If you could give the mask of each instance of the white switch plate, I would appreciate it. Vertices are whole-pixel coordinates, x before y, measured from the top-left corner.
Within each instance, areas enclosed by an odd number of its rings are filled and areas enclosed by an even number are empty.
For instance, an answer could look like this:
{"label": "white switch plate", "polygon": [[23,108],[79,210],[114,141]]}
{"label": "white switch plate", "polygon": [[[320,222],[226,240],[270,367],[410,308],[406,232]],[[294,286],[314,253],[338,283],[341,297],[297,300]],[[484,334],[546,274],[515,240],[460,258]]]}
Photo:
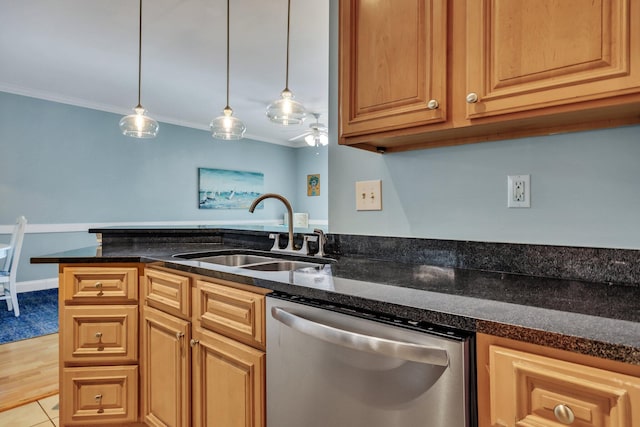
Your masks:
{"label": "white switch plate", "polygon": [[381,187],[381,180],[373,180],[369,181],[359,181],[355,183],[356,210],[360,211],[371,210],[382,210]]}
{"label": "white switch plate", "polygon": [[510,208],[529,208],[530,206],[531,191],[530,182],[530,175],[515,175],[511,176],[508,176],[508,201],[507,206]]}

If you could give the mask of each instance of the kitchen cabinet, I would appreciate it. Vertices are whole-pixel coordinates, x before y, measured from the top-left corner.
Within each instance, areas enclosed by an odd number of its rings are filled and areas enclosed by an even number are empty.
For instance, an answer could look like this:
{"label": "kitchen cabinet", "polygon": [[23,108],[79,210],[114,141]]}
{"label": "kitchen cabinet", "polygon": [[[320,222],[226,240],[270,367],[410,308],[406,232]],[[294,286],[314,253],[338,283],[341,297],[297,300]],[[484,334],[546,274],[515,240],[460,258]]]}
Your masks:
{"label": "kitchen cabinet", "polygon": [[563,425],[574,425],[584,427],[629,427],[640,425],[640,366],[627,364],[487,335],[477,334],[478,392],[479,426],[516,426],[557,427]]}
{"label": "kitchen cabinet", "polygon": [[640,0],[525,0],[517,2],[506,0],[474,0],[450,2],[443,0],[401,0],[376,2],[340,1],[339,46],[339,143],[373,151],[388,152],[617,126],[640,122],[640,27],[631,23],[640,22]]}
{"label": "kitchen cabinet", "polygon": [[189,344],[191,337],[191,325],[189,321],[184,320],[148,306],[144,306],[143,310],[142,343],[142,409],[144,416],[144,420],[148,426],[189,426],[191,418],[191,350]]}
{"label": "kitchen cabinet", "polygon": [[196,280],[194,291],[194,334],[193,363],[194,395],[193,426],[198,427],[261,427],[265,425],[265,383],[266,379],[265,366],[265,342],[266,338],[265,321],[265,289],[238,289],[240,285],[225,281],[201,278]]}
{"label": "kitchen cabinet", "polygon": [[264,427],[265,383],[265,367],[264,294],[269,291],[243,285],[156,267],[149,267],[145,269],[142,347],[142,404],[145,423],[152,426],[189,426]]}
{"label": "kitchen cabinet", "polygon": [[385,0],[375,2],[341,1],[341,57],[340,81],[342,93],[341,114],[341,131],[344,136],[360,135],[378,132],[402,129],[419,125],[446,121],[447,101],[446,85],[447,31],[447,2],[442,0],[414,0],[410,1]]}
{"label": "kitchen cabinet", "polygon": [[62,425],[134,425],[138,420],[138,287],[142,269],[138,264],[111,264],[103,266],[73,264],[60,266],[59,306],[60,340],[60,417]]}

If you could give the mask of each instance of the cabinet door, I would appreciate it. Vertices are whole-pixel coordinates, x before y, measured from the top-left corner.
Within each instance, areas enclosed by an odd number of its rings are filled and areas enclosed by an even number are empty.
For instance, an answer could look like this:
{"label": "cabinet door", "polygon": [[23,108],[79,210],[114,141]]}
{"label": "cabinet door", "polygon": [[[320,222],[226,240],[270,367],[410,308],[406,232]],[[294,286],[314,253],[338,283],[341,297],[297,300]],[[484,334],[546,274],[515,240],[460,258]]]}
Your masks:
{"label": "cabinet door", "polygon": [[265,421],[265,353],[215,333],[194,328],[194,340],[198,342],[193,348],[193,426],[198,427],[264,427]]}
{"label": "cabinet door", "polygon": [[191,372],[190,368],[191,360],[191,349],[189,345],[190,333],[190,323],[150,307],[145,306],[143,310],[142,359],[141,367],[142,371],[142,393],[144,421],[150,426],[162,426],[185,427],[190,426],[191,404]]}
{"label": "cabinet door", "polygon": [[[375,1],[345,0],[340,2],[340,79],[340,137],[392,130],[445,121],[447,105],[446,92],[447,60],[447,17],[445,0],[381,0]],[[438,104],[428,104],[432,100]]]}
{"label": "cabinet door", "polygon": [[595,100],[638,92],[640,88],[640,20],[640,3],[630,0],[475,0],[467,2],[467,92],[478,94],[479,102],[467,104],[467,118],[478,118]]}

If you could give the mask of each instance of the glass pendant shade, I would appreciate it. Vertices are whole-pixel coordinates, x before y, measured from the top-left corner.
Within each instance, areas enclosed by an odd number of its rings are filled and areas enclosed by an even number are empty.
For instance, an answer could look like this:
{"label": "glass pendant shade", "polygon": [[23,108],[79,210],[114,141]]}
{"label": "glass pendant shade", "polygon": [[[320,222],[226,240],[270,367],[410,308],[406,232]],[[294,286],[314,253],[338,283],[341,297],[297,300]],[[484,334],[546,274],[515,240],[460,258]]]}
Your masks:
{"label": "glass pendant shade", "polygon": [[139,105],[134,108],[134,114],[128,115],[122,118],[119,123],[119,126],[122,132],[125,136],[139,138],[152,138],[156,137],[159,129],[159,126],[156,120],[146,115],[146,110],[141,106]]}
{"label": "glass pendant shade", "polygon": [[217,139],[228,140],[237,140],[242,139],[246,129],[246,127],[240,119],[232,116],[233,110],[227,106],[223,111],[223,115],[211,120],[210,127],[213,137]]}
{"label": "glass pendant shade", "polygon": [[294,125],[302,123],[306,116],[306,111],[303,105],[293,99],[294,98],[292,92],[285,88],[281,93],[281,98],[275,101],[268,106],[266,114],[271,121],[283,125]]}

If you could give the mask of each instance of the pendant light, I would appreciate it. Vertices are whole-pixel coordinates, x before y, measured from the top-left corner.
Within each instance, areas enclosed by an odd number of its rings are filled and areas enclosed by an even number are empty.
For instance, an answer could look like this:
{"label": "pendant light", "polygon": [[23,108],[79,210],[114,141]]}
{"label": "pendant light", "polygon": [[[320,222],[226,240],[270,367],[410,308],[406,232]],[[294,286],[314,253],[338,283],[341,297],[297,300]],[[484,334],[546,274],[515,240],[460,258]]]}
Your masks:
{"label": "pendant light", "polygon": [[230,53],[229,45],[230,35],[230,0],[227,0],[227,46],[226,44],[227,53],[226,64],[227,62],[226,75],[226,105],[223,111],[223,115],[211,120],[210,127],[213,137],[217,139],[228,140],[238,140],[242,138],[246,130],[246,127],[240,119],[232,116],[233,112],[232,108],[229,105],[229,62]]}
{"label": "pendant light", "polygon": [[142,32],[142,0],[139,0],[139,33],[138,78],[138,103],[134,109],[134,114],[128,115],[122,118],[118,124],[123,134],[126,136],[137,138],[153,138],[157,136],[159,126],[156,120],[146,115],[146,111],[141,104],[141,64]]}
{"label": "pendant light", "polygon": [[288,0],[287,23],[287,37],[286,60],[286,73],[285,88],[281,93],[281,97],[268,106],[266,114],[271,121],[283,125],[294,125],[302,123],[307,115],[304,106],[293,99],[294,97],[288,87],[289,77],[289,51],[290,29],[291,0]]}

